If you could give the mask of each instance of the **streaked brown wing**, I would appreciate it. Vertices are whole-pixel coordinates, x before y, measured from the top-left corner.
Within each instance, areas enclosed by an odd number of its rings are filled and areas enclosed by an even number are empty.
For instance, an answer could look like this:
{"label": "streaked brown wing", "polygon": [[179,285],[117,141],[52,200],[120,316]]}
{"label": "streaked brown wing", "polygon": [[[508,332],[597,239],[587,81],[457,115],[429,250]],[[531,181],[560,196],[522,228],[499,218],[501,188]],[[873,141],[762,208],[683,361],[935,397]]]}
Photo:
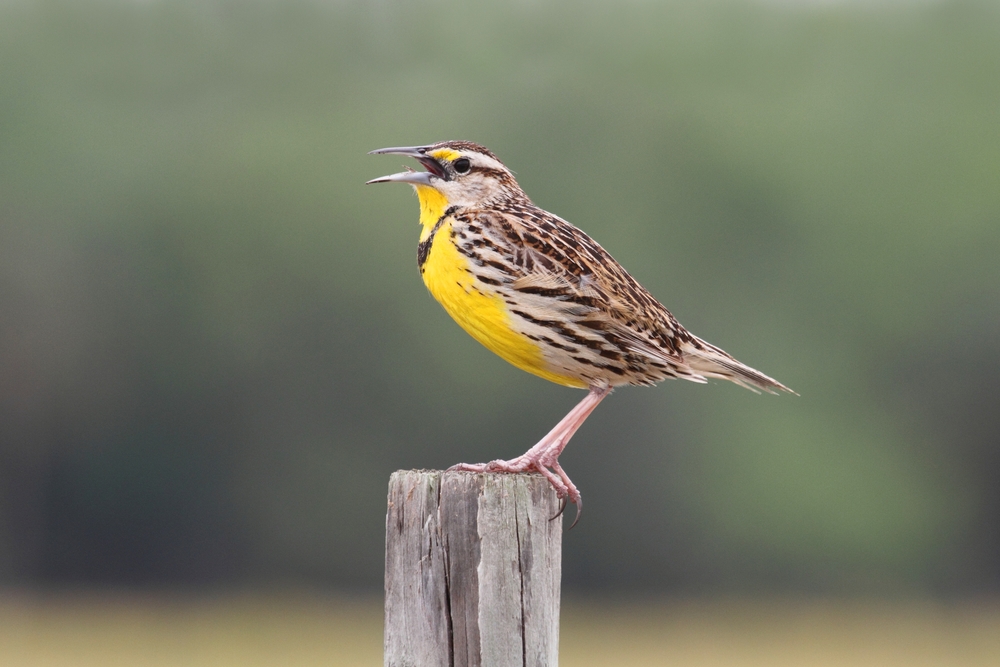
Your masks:
{"label": "streaked brown wing", "polygon": [[478,216],[493,233],[500,235],[496,244],[515,249],[510,257],[513,277],[509,287],[520,294],[540,296],[552,301],[552,308],[562,314],[571,314],[576,324],[595,332],[624,352],[637,353],[659,362],[679,360],[677,340],[689,336],[668,311],[646,290],[605,250],[582,231],[567,222],[533,206],[530,212],[483,212]]}

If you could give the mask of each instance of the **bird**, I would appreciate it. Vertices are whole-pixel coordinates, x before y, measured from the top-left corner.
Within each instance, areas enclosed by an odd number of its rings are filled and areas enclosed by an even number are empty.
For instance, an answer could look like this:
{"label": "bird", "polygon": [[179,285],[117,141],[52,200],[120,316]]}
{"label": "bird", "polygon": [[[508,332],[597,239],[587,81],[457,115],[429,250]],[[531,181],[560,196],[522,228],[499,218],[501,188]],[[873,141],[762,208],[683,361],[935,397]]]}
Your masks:
{"label": "bird", "polygon": [[535,205],[518,184],[513,173],[488,149],[474,142],[453,140],[418,146],[379,148],[369,155],[399,155],[417,159],[424,171],[412,169],[370,180],[366,183],[405,183],[414,187],[419,203],[421,228],[417,249],[417,266],[428,290],[454,320],[478,342],[518,368],[555,383],[588,391],[585,397],[536,444],[515,459],[451,466],[452,471],[512,473],[539,472],[549,481],[560,501],[559,516],[570,501],[576,506],[575,526],[582,508],[582,495],[558,461],[567,443],[601,401],[616,387],[627,385],[649,386],[674,377],[704,384],[708,378],[728,380],[758,393],[795,392],[776,380],[740,362],[726,352],[688,332],[667,309],[590,236],[567,221]]}

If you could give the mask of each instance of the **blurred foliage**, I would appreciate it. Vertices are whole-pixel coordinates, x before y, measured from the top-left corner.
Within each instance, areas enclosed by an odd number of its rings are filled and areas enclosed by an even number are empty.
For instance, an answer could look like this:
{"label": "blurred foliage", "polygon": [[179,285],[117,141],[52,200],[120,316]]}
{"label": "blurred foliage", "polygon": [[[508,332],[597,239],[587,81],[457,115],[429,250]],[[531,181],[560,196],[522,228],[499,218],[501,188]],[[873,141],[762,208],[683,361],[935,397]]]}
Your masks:
{"label": "blurred foliage", "polygon": [[618,391],[591,419],[562,458],[588,503],[581,525],[566,536],[564,579],[568,587],[675,591],[977,592],[1000,589],[1000,416],[994,391],[1000,380],[1000,40],[1000,11],[987,2],[809,6],[744,2],[603,3],[307,2],[28,0],[0,4],[0,519],[0,581],[10,584],[84,583],[217,585],[288,581],[375,589],[381,580],[385,485],[390,471],[514,456],[536,441],[580,396],[511,368],[466,336],[428,296],[416,274],[416,199],[402,186],[363,187],[364,180],[400,169],[398,158],[366,157],[370,149],[459,138],[485,143],[512,167],[532,199],[591,233],[693,331],[801,392],[801,397],[760,397],[732,386],[680,384]]}

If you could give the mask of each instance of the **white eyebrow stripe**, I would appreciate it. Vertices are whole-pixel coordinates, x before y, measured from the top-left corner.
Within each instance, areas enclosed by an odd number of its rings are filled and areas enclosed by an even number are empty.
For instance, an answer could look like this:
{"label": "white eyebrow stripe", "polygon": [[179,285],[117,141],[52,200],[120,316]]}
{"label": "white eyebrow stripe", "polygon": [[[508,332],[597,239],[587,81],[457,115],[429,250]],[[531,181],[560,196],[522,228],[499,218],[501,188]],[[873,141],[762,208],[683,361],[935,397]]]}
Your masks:
{"label": "white eyebrow stripe", "polygon": [[474,163],[477,166],[498,170],[507,171],[507,168],[499,161],[488,156],[476,153]]}

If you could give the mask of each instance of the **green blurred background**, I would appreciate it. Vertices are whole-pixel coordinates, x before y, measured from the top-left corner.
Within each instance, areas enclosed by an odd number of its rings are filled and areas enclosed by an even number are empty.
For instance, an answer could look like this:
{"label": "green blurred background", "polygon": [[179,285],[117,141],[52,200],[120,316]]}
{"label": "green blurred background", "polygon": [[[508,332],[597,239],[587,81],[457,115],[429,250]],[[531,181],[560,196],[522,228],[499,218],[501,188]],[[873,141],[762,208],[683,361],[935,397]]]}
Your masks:
{"label": "green blurred background", "polygon": [[0,7],[0,585],[21,590],[79,587],[222,589],[290,586],[325,591],[377,592],[381,586],[385,487],[395,468],[433,468],[520,454],[582,396],[509,367],[462,332],[425,291],[416,269],[417,205],[405,186],[364,187],[364,180],[399,170],[405,159],[366,156],[374,148],[462,138],[484,143],[510,165],[533,200],[592,234],[694,332],[797,390],[802,396],[760,396],[722,383],[619,390],[590,419],[561,459],[587,500],[581,524],[565,536],[564,588],[572,594],[705,596],[789,594],[950,598],[997,594],[1000,584],[1000,7],[990,2],[533,2],[529,3],[163,0],[143,2],[13,0]]}

